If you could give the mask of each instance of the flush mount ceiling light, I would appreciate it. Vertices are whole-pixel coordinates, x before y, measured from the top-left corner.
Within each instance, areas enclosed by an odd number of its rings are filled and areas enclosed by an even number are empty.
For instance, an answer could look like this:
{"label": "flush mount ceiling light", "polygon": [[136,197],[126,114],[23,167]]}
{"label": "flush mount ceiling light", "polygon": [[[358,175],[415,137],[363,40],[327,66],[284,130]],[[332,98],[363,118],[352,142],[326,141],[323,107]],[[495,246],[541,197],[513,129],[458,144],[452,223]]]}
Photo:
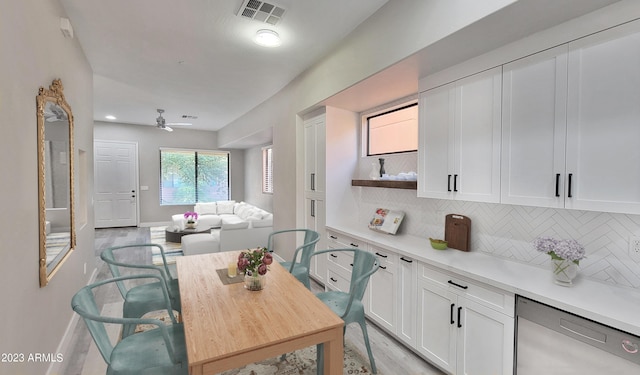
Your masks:
{"label": "flush mount ceiling light", "polygon": [[276,47],[280,45],[281,41],[278,33],[272,30],[266,29],[262,29],[257,31],[254,41],[258,44],[262,46],[271,47]]}
{"label": "flush mount ceiling light", "polygon": [[106,115],[105,118],[109,120],[115,120],[116,118],[115,116],[111,115]]}

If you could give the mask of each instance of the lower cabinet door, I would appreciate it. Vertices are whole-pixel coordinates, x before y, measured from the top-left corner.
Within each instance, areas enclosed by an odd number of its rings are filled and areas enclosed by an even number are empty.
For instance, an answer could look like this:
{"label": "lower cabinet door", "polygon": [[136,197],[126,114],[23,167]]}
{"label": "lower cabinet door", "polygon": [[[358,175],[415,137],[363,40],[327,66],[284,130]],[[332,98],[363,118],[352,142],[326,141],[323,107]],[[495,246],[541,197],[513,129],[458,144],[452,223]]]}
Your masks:
{"label": "lower cabinet door", "polygon": [[371,276],[367,290],[367,300],[369,317],[377,323],[395,335],[396,315],[396,295],[397,287],[396,276],[394,268],[395,265],[384,262],[381,262],[381,267]]}
{"label": "lower cabinet door", "polygon": [[463,304],[461,312],[457,342],[457,374],[473,375],[500,374],[505,375],[513,373],[514,327],[514,318],[508,316],[466,299],[460,298]]}
{"label": "lower cabinet door", "polygon": [[417,347],[418,351],[434,364],[449,373],[455,373],[456,357],[456,343],[457,327],[456,323],[457,313],[457,296],[453,293],[442,287],[423,280],[418,280],[418,328]]}

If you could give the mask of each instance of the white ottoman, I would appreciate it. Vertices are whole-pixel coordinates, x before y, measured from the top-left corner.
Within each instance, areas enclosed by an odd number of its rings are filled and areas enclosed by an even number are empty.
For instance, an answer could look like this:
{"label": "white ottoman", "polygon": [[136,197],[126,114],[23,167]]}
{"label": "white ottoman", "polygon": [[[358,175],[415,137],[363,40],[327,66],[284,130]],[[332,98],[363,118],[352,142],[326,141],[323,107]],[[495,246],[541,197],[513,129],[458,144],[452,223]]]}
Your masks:
{"label": "white ottoman", "polygon": [[219,240],[214,234],[206,233],[202,233],[198,234],[194,234],[186,235],[181,238],[182,251],[185,256],[189,255],[211,253],[215,252],[219,252],[220,245]]}

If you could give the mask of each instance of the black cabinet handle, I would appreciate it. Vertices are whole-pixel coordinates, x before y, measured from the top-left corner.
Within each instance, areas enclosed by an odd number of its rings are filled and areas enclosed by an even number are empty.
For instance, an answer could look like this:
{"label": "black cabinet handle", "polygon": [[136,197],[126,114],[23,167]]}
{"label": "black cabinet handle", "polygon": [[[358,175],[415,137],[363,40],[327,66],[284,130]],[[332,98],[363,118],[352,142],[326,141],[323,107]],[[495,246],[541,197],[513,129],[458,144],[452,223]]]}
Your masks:
{"label": "black cabinet handle", "polygon": [[555,189],[555,195],[556,197],[560,197],[559,187],[560,183],[560,174],[556,174]]}
{"label": "black cabinet handle", "polygon": [[310,177],[311,179],[311,190],[315,191],[315,173],[311,173]]}
{"label": "black cabinet handle", "polygon": [[388,256],[381,254],[377,252],[375,253],[378,257],[379,256],[383,258],[387,258]]}
{"label": "black cabinet handle", "polygon": [[338,256],[334,254],[330,254],[331,257],[335,258],[339,257]]}
{"label": "black cabinet handle", "polygon": [[333,235],[328,236],[332,239],[335,239],[333,240],[337,239],[337,237]]}
{"label": "black cabinet handle", "polygon": [[454,324],[455,322],[453,318],[454,310],[455,304],[451,304],[450,309],[450,324]]}
{"label": "black cabinet handle", "polygon": [[451,188],[451,179],[452,175],[450,173],[448,176],[447,189],[447,191],[451,192],[452,191]]}
{"label": "black cabinet handle", "polygon": [[384,266],[379,266],[380,269],[382,269],[386,270],[388,268]]}
{"label": "black cabinet handle", "polygon": [[457,327],[460,328],[462,327],[461,320],[461,313],[462,307],[458,307],[457,318],[458,322]]}
{"label": "black cabinet handle", "polygon": [[400,259],[408,263],[412,263],[413,261],[414,260],[406,259],[403,257],[400,258]]}
{"label": "black cabinet handle", "polygon": [[338,281],[338,280],[331,277],[330,280],[334,282],[334,283]]}
{"label": "black cabinet handle", "polygon": [[311,200],[310,204],[311,204],[310,210],[311,208],[311,212],[310,216],[312,217],[315,217],[315,200]]}
{"label": "black cabinet handle", "polygon": [[448,283],[457,287],[464,289],[468,289],[468,286],[464,286],[456,283],[451,280],[448,280]]}
{"label": "black cabinet handle", "polygon": [[359,247],[359,245],[352,243],[349,244],[353,247],[357,247],[355,248]]}
{"label": "black cabinet handle", "polygon": [[455,192],[459,191],[457,189],[457,181],[458,175],[456,174],[454,174],[454,184],[453,191]]}
{"label": "black cabinet handle", "polygon": [[568,174],[568,195],[567,195],[570,199],[572,196],[572,173]]}

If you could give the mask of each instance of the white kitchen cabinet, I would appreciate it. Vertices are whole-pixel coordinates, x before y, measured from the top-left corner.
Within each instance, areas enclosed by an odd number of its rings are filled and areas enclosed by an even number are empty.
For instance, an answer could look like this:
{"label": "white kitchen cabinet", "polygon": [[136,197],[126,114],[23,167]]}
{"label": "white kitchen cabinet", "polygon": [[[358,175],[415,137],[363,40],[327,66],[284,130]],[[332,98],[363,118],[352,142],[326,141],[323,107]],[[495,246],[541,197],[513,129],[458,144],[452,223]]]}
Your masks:
{"label": "white kitchen cabinet", "polygon": [[417,261],[406,256],[399,255],[397,269],[398,273],[397,300],[397,310],[396,333],[397,337],[411,347],[416,347],[417,328],[416,307],[417,283]]}
{"label": "white kitchen cabinet", "polygon": [[[325,230],[325,201],[316,197],[307,197],[305,200],[305,228],[314,230],[320,233],[322,240],[322,234]],[[326,282],[327,272],[327,258],[326,253],[311,257],[310,270],[309,270],[311,278],[312,277],[317,281],[323,284]],[[318,247],[316,244],[316,250],[324,250],[324,248]]]}
{"label": "white kitchen cabinet", "polygon": [[380,266],[375,273],[371,275],[363,301],[365,308],[365,312],[369,318],[388,331],[395,334],[396,328],[397,304],[393,302],[397,300],[397,269],[398,265],[396,253],[370,246],[370,251],[377,256]]}
{"label": "white kitchen cabinet", "polygon": [[[320,235],[320,240],[316,246],[316,250],[325,250],[326,200],[325,190],[326,180],[326,116],[324,112],[305,119],[303,126],[304,140],[304,201],[305,227],[317,231]],[[322,284],[326,283],[327,272],[325,255],[311,257],[310,276]]]}
{"label": "white kitchen cabinet", "polygon": [[451,199],[485,202],[500,202],[500,153],[501,131],[501,66],[491,69],[420,94],[420,111],[418,164],[418,196],[428,198]]}
{"label": "white kitchen cabinet", "polygon": [[501,172],[501,203],[564,208],[565,202],[564,182],[567,175],[565,169],[566,117],[567,79],[567,46],[563,45],[508,64],[503,66],[502,143]]}
{"label": "white kitchen cabinet", "polygon": [[[336,290],[348,292],[351,278],[351,271],[353,264],[353,255],[349,252],[337,252],[333,253],[328,253],[326,258],[327,272],[326,282],[325,286],[327,290]],[[327,231],[327,248],[332,249],[352,248],[353,247],[362,249],[366,251],[367,244],[354,238],[331,231]]]}
{"label": "white kitchen cabinet", "polygon": [[577,40],[569,44],[568,65],[567,148],[566,156],[567,174],[567,197],[566,208],[639,214],[640,210],[640,169],[637,164],[640,159],[640,66],[640,22],[636,21]]}
{"label": "white kitchen cabinet", "polygon": [[304,184],[306,193],[312,192],[319,193],[324,193],[325,189],[326,173],[325,169],[326,165],[326,127],[325,114],[323,114],[313,117],[304,121],[304,145],[305,143],[304,158],[305,180]]}
{"label": "white kitchen cabinet", "polygon": [[435,364],[451,374],[509,374],[513,373],[514,296],[500,290],[447,273],[425,265],[419,265],[420,273],[418,279],[418,333],[417,350]]}

